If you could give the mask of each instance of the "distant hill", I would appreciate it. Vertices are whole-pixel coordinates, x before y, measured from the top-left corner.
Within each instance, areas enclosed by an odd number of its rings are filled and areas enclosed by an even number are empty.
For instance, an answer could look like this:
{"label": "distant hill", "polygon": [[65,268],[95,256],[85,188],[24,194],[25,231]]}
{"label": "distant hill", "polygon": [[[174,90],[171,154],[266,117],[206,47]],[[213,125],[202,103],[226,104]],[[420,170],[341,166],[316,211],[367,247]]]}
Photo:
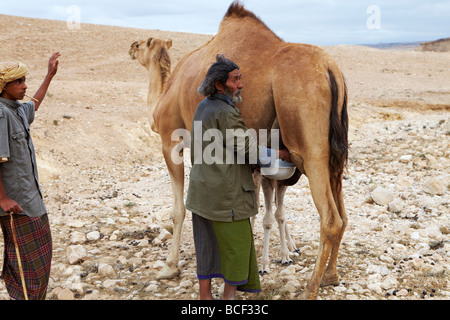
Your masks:
{"label": "distant hill", "polygon": [[380,49],[391,50],[418,50],[422,51],[445,52],[450,52],[450,38],[444,38],[433,41],[426,41],[428,42],[423,41],[409,42],[387,43],[371,44],[361,44],[364,46]]}
{"label": "distant hill", "polygon": [[420,48],[423,51],[445,52],[450,52],[450,38],[444,38],[435,41],[425,42],[421,43]]}
{"label": "distant hill", "polygon": [[363,44],[363,46],[365,46],[380,49],[384,49],[389,50],[387,49],[406,50],[413,50],[419,47],[423,43],[420,41],[416,41],[418,42],[409,42],[389,43],[369,44]]}

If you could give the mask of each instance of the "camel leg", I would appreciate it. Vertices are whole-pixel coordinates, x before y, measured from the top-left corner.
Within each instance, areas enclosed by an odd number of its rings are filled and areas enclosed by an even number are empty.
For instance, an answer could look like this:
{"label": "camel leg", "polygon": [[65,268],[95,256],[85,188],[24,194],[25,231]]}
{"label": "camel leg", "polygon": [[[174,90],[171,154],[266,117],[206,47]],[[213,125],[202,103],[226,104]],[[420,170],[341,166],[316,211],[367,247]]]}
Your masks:
{"label": "camel leg", "polygon": [[300,298],[305,299],[316,299],[321,281],[324,274],[331,251],[335,248],[335,255],[337,256],[338,243],[340,242],[344,223],[340,215],[336,206],[330,182],[330,178],[328,168],[328,162],[324,161],[319,158],[304,162],[304,166],[309,180],[313,199],[320,216],[320,243],[318,257],[311,278],[308,283]]}
{"label": "camel leg", "polygon": [[295,244],[295,243],[292,238],[290,232],[288,224],[286,222],[285,230],[287,242],[288,249],[291,253],[292,252],[300,253],[300,251]]}
{"label": "camel leg", "polygon": [[265,213],[263,221],[264,239],[263,253],[261,259],[260,273],[265,274],[270,273],[269,261],[269,255],[270,233],[274,222],[274,218],[272,212],[272,204],[274,188],[272,181],[266,178],[262,178],[261,183],[264,195],[265,207]]}
{"label": "camel leg", "polygon": [[300,253],[300,251],[295,244],[291,236],[290,230],[288,225],[286,222],[285,226],[285,230],[287,242],[288,250],[291,252],[295,252]]}
{"label": "camel leg", "polygon": [[339,277],[337,271],[337,261],[338,253],[342,238],[348,223],[348,220],[344,204],[342,189],[338,191],[338,186],[335,184],[332,185],[334,198],[342,221],[343,225],[338,236],[337,242],[333,245],[329,261],[321,282],[321,286],[336,285],[340,285]]}
{"label": "camel leg", "polygon": [[283,186],[278,184],[278,182],[275,182],[276,188],[275,187],[276,197],[275,195],[276,208],[275,217],[278,224],[280,237],[280,249],[281,263],[285,265],[292,263],[289,255],[289,251],[286,240],[286,228],[287,226],[285,218],[285,212],[284,208],[283,201],[287,186]]}
{"label": "camel leg", "polygon": [[178,261],[179,263],[179,249],[180,245],[182,228],[185,217],[184,194],[184,163],[178,165],[173,162],[171,158],[171,153],[174,145],[170,144],[163,144],[163,153],[171,180],[174,199],[174,204],[172,213],[173,227],[173,241],[166,261],[166,265],[157,275],[157,280],[164,279],[169,279],[174,277],[179,274]]}
{"label": "camel leg", "polygon": [[[280,222],[284,220],[285,238],[287,242],[287,250],[290,252],[299,252],[291,236],[290,232],[289,227],[285,220],[284,200],[284,196],[287,189],[287,186],[280,186],[278,183],[277,187],[275,199],[277,210],[275,214],[275,218],[276,217],[280,228]],[[280,233],[280,239],[281,237],[281,231]]]}
{"label": "camel leg", "polygon": [[[259,212],[260,202],[260,193],[262,176],[261,175],[258,171],[253,172],[253,176],[254,182],[256,186],[255,193],[256,203],[258,212]],[[255,230],[255,227],[256,215],[255,215],[251,217],[251,222],[252,230]]]}

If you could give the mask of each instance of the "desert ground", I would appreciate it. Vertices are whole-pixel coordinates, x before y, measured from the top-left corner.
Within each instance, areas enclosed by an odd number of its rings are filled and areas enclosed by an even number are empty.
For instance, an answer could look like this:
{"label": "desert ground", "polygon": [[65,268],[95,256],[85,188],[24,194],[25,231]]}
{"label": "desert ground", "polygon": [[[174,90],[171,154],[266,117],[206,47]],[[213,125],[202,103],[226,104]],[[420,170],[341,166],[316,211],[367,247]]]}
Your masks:
{"label": "desert ground", "polygon": [[[182,56],[202,45],[213,36],[205,35],[82,24],[79,29],[69,29],[65,22],[0,15],[0,61],[23,61],[29,66],[28,93],[34,94],[46,74],[48,58],[55,51],[61,52],[60,67],[31,128],[37,154],[41,185],[49,214],[53,239],[53,263],[47,298],[55,300],[128,300],[199,299],[190,211],[186,215],[180,251],[181,274],[175,279],[158,281],[154,278],[166,258],[170,243],[172,195],[169,177],[160,150],[160,137],[150,130],[146,113],[147,71],[127,54],[132,42],[150,37],[174,40],[170,53],[174,67]],[[349,90],[350,156],[343,184],[349,224],[343,239],[338,260],[341,282],[340,286],[320,288],[319,300],[415,300],[450,299],[450,216],[449,203],[450,167],[450,53],[413,50],[382,50],[359,46],[322,46],[337,61],[346,78]],[[285,266],[278,263],[280,243],[276,224],[271,230],[271,273],[261,276],[262,294],[239,294],[237,299],[255,299],[292,300],[305,287],[314,266],[319,243],[319,217],[311,197],[307,178],[303,177],[296,185],[288,189],[285,200],[285,210],[293,238],[301,253],[292,253],[293,264]],[[261,256],[263,243],[262,220],[264,209],[262,200],[254,231],[257,254]],[[218,280],[214,282],[214,293],[219,297],[223,282]],[[0,281],[0,299],[9,299],[5,286]],[[190,163],[186,161],[186,176],[188,180]]]}

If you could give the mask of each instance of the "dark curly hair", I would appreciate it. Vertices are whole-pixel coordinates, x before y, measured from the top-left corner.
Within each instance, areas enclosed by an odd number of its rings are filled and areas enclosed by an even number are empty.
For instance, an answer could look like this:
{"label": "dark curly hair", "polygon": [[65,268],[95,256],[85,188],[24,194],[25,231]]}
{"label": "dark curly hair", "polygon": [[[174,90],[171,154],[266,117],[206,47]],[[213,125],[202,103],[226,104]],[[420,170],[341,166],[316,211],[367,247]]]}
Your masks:
{"label": "dark curly hair", "polygon": [[216,62],[212,64],[208,71],[204,80],[201,85],[198,89],[198,93],[204,96],[210,96],[214,95],[217,91],[215,85],[215,81],[219,81],[221,83],[225,86],[228,79],[229,73],[237,69],[239,70],[239,66],[230,60],[226,58],[222,55],[218,54],[216,57]]}

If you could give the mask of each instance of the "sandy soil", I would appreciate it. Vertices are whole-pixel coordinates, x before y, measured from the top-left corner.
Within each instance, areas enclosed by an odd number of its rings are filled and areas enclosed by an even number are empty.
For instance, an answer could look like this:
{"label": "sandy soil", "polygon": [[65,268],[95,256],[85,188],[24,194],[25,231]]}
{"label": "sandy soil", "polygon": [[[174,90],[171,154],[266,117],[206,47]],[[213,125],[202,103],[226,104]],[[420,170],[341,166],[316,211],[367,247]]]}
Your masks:
{"label": "sandy soil", "polygon": [[[150,37],[173,39],[171,54],[173,65],[185,54],[205,43],[212,36],[83,24],[79,30],[69,30],[63,22],[0,15],[0,61],[19,60],[29,65],[28,92],[34,93],[45,76],[48,58],[55,51],[61,51],[60,67],[31,129],[37,152],[39,171],[52,228],[54,247],[53,267],[48,299],[196,299],[198,290],[195,274],[195,258],[189,212],[187,216],[181,246],[182,274],[174,280],[155,281],[158,265],[165,259],[170,239],[160,237],[163,228],[170,229],[171,191],[169,177],[161,154],[159,136],[150,132],[146,112],[147,76],[144,68],[127,56],[131,42]],[[449,278],[449,212],[450,56],[448,52],[433,52],[381,50],[358,46],[341,46],[322,47],[336,59],[348,81],[350,100],[349,108],[351,148],[349,166],[344,182],[346,205],[350,220],[339,257],[340,286],[320,289],[320,299],[450,299]],[[292,255],[294,263],[289,267],[278,264],[279,240],[276,228],[272,232],[271,273],[262,277],[263,292],[259,297],[240,295],[239,299],[292,299],[304,288],[314,265],[318,246],[318,216],[310,195],[307,180],[304,176],[297,185],[289,189],[286,196],[286,210],[294,240],[302,253]],[[372,201],[371,192],[379,187],[387,188],[402,208],[396,211]],[[68,263],[67,248],[77,244],[86,250],[86,256],[75,264]],[[262,252],[262,214],[258,215],[255,238],[258,254]],[[430,179],[437,179],[439,192],[430,191],[423,185]],[[100,238],[91,240],[82,237],[94,231],[100,232]],[[0,283],[0,298],[7,299],[6,288]]]}

